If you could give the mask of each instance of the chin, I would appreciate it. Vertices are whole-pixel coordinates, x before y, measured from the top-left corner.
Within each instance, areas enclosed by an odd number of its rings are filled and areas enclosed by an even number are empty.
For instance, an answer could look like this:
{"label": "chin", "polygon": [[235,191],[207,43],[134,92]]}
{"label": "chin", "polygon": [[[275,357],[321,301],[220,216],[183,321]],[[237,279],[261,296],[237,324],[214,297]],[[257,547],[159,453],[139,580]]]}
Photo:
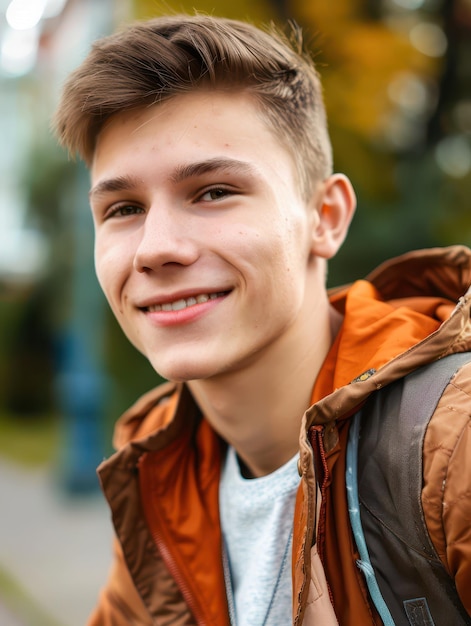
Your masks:
{"label": "chin", "polygon": [[225,373],[229,368],[219,363],[197,362],[191,362],[187,359],[183,362],[162,363],[160,359],[154,359],[150,358],[149,360],[152,366],[160,376],[169,381],[177,383],[183,383],[197,380],[201,380],[213,378]]}
{"label": "chin", "polygon": [[206,368],[195,366],[191,367],[186,363],[179,366],[175,364],[169,365],[164,365],[161,363],[150,361],[152,366],[157,373],[166,380],[177,383],[183,383],[204,378],[211,377]]}

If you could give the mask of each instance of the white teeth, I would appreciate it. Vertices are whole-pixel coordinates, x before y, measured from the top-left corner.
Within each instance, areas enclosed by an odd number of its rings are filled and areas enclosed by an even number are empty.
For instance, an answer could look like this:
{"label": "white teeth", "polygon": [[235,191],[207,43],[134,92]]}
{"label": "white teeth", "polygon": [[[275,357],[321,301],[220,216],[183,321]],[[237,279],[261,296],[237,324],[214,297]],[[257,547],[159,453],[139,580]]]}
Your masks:
{"label": "white teeth", "polygon": [[148,307],[148,312],[173,311],[178,311],[197,304],[201,304],[206,302],[209,300],[213,300],[225,294],[225,292],[217,292],[219,293],[201,294],[195,297],[191,297],[184,299],[183,298],[174,302],[154,305]]}
{"label": "white teeth", "polygon": [[187,307],[187,303],[185,299],[181,299],[171,304],[171,309],[175,311],[180,310],[181,310]]}

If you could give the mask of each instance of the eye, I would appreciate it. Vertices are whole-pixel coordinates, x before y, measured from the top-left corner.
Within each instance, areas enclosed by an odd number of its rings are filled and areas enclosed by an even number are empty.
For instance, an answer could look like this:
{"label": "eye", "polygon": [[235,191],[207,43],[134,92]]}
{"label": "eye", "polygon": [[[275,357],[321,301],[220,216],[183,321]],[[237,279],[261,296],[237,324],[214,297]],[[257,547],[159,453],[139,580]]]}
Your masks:
{"label": "eye", "polygon": [[224,199],[226,197],[234,193],[230,190],[224,187],[217,186],[219,187],[214,187],[206,190],[198,199],[205,202],[212,202]]}
{"label": "eye", "polygon": [[144,213],[144,209],[138,206],[129,204],[113,205],[105,214],[105,219],[113,218],[126,217]]}

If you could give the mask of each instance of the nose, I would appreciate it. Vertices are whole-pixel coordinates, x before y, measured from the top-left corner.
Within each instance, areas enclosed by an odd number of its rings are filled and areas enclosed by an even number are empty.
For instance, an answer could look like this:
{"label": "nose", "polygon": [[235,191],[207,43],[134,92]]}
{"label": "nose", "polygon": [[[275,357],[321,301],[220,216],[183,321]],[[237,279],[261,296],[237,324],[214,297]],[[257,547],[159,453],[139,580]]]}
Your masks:
{"label": "nose", "polygon": [[191,223],[191,217],[176,208],[151,206],[148,210],[144,221],[137,236],[139,237],[134,259],[134,268],[139,272],[150,272],[167,265],[178,265],[185,266],[190,265],[196,261],[199,255],[198,249],[194,235],[194,229]]}

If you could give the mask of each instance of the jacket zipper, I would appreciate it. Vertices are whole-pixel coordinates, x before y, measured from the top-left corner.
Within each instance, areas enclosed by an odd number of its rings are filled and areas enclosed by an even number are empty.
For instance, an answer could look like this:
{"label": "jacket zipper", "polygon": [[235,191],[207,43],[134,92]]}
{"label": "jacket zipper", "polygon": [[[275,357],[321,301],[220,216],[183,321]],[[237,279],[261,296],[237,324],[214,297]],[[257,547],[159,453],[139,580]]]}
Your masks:
{"label": "jacket zipper", "polygon": [[[321,500],[321,504],[319,514],[318,526],[316,535],[317,549],[321,562],[325,564],[325,550],[326,514],[325,497],[329,477],[329,473],[324,445],[323,437],[324,427],[321,425],[314,425],[309,430],[309,438],[314,454],[314,461],[316,468],[316,474],[318,477]],[[333,595],[328,581],[326,580],[329,596],[333,605]]]}
{"label": "jacket zipper", "polygon": [[207,626],[203,618],[188,586],[184,577],[180,575],[180,572],[171,554],[164,541],[158,532],[154,528],[151,532],[153,539],[170,573],[177,585],[198,626]]}
{"label": "jacket zipper", "polygon": [[[158,528],[156,529],[154,524],[149,523],[150,518],[154,517],[159,527],[160,525],[160,517],[159,512],[153,501],[148,501],[141,495],[145,492],[151,492],[151,489],[144,489],[143,481],[149,481],[145,472],[140,472],[140,483],[141,499],[147,524],[155,544],[170,574],[173,578],[181,593],[198,626],[207,626],[199,608],[184,577],[180,573],[180,571]],[[149,506],[153,510],[154,516],[150,515]]]}

